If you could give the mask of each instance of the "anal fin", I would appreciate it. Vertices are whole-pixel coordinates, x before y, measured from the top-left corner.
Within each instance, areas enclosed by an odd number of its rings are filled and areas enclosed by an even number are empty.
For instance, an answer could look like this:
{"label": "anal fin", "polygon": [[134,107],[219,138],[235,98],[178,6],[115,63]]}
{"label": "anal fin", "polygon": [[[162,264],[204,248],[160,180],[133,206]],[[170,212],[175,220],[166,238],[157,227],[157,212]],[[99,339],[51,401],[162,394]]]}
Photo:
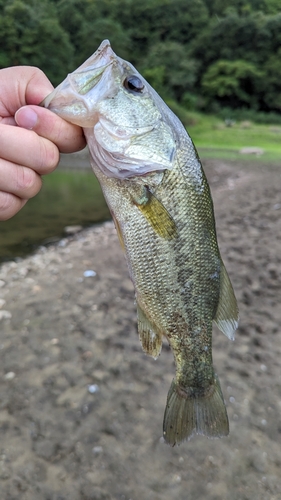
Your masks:
{"label": "anal fin", "polygon": [[139,305],[137,304],[138,329],[140,340],[142,344],[142,347],[145,353],[151,356],[156,360],[160,354],[162,347],[162,336],[155,328],[151,323]]}
{"label": "anal fin", "polygon": [[227,272],[223,262],[222,262],[220,274],[220,293],[219,302],[214,321],[218,327],[230,340],[234,340],[234,333],[238,326],[239,313],[238,308],[237,302],[234,293],[234,291]]}

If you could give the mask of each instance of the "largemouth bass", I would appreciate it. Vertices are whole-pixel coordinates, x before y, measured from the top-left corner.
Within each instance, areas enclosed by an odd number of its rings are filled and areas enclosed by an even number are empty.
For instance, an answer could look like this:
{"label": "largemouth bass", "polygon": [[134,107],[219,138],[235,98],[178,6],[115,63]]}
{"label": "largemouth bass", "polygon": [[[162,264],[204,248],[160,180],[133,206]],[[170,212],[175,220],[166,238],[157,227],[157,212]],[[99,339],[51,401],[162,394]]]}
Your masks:
{"label": "largemouth bass", "polygon": [[192,140],[179,120],[133,66],[115,55],[107,39],[88,60],[66,78],[42,104],[70,122],[83,127],[90,152],[92,165],[112,214],[121,243],[126,255],[130,275],[135,287],[139,335],[144,351],[156,359],[160,354],[163,335],[168,341],[174,354],[176,374],[168,394],[163,427],[164,439],[172,446],[190,438],[195,433],[217,438],[229,434],[228,418],[219,381],[212,364],[212,321],[232,340],[238,319],[238,309],[232,286],[218,249],[213,208],[209,187]]}

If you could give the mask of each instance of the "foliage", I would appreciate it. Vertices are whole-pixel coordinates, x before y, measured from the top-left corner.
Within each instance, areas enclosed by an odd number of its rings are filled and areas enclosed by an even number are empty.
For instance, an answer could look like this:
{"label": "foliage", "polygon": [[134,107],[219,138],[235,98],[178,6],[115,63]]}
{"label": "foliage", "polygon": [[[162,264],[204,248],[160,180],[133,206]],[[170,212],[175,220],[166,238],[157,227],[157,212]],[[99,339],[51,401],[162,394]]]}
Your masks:
{"label": "foliage", "polygon": [[158,92],[164,97],[168,96],[180,101],[185,92],[193,90],[196,81],[197,73],[197,65],[195,61],[187,56],[184,46],[176,42],[170,41],[156,43],[143,61],[141,70],[144,76],[153,87],[157,88]]}
{"label": "foliage", "polygon": [[69,71],[73,70],[92,54],[102,40],[109,37],[115,51],[122,57],[131,61],[165,99],[176,101],[188,109],[219,110],[224,107],[251,109],[267,112],[280,112],[281,106],[281,9],[280,0],[102,0],[10,0],[0,0],[0,67],[22,64],[39,66],[45,71],[54,84],[58,84]]}
{"label": "foliage", "polygon": [[280,0],[215,0],[205,0],[205,4],[206,4],[211,15],[216,15],[220,16],[223,15],[231,10],[236,12],[240,15],[248,15],[254,12],[260,11],[269,14],[277,14],[280,10]]}
{"label": "foliage", "polygon": [[257,105],[257,96],[264,74],[252,63],[242,60],[228,61],[220,60],[209,66],[202,80],[202,87],[210,97],[215,98],[225,104],[232,107],[250,106],[256,109]]}
{"label": "foliage", "polygon": [[55,83],[59,83],[64,76],[70,66],[73,55],[73,49],[70,43],[68,34],[63,30],[55,16],[56,12],[52,5],[46,0],[38,2],[35,0],[15,0],[2,3],[1,7],[0,26],[0,66],[17,65],[21,64],[39,66],[46,72],[51,80]]}

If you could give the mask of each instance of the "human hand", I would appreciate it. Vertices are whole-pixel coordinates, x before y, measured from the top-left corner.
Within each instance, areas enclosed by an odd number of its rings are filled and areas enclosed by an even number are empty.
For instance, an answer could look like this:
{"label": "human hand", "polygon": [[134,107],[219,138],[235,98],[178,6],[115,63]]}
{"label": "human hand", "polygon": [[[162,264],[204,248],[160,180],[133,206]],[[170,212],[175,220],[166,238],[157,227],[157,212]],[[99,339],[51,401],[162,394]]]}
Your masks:
{"label": "human hand", "polygon": [[86,144],[82,129],[65,121],[50,111],[38,105],[54,88],[42,71],[34,67],[20,66],[0,70],[0,220],[6,220],[13,216],[24,206],[28,199],[34,196],[40,191],[42,183],[41,176],[51,172],[55,169],[59,161],[59,152],[68,153],[81,150]]}

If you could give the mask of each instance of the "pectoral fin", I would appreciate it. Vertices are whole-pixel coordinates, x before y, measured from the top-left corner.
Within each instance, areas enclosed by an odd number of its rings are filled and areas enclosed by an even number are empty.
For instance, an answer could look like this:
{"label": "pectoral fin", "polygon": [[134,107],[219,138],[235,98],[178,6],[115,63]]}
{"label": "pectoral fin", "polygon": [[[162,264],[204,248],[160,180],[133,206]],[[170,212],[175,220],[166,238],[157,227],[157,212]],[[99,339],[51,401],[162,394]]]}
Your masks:
{"label": "pectoral fin", "polygon": [[165,239],[172,239],[176,236],[177,232],[176,224],[171,216],[167,210],[163,205],[149,189],[149,188],[143,185],[142,193],[141,197],[131,193],[132,198],[133,202],[138,208],[152,227],[157,234],[161,237]]}
{"label": "pectoral fin", "polygon": [[145,353],[151,356],[156,360],[160,354],[162,346],[162,335],[158,333],[146,316],[141,308],[137,303],[138,330],[139,335],[142,345],[142,347]]}
{"label": "pectoral fin", "polygon": [[234,333],[238,326],[238,307],[233,288],[224,264],[222,263],[220,274],[220,294],[218,307],[216,313],[214,320],[218,327],[230,340],[234,340]]}

